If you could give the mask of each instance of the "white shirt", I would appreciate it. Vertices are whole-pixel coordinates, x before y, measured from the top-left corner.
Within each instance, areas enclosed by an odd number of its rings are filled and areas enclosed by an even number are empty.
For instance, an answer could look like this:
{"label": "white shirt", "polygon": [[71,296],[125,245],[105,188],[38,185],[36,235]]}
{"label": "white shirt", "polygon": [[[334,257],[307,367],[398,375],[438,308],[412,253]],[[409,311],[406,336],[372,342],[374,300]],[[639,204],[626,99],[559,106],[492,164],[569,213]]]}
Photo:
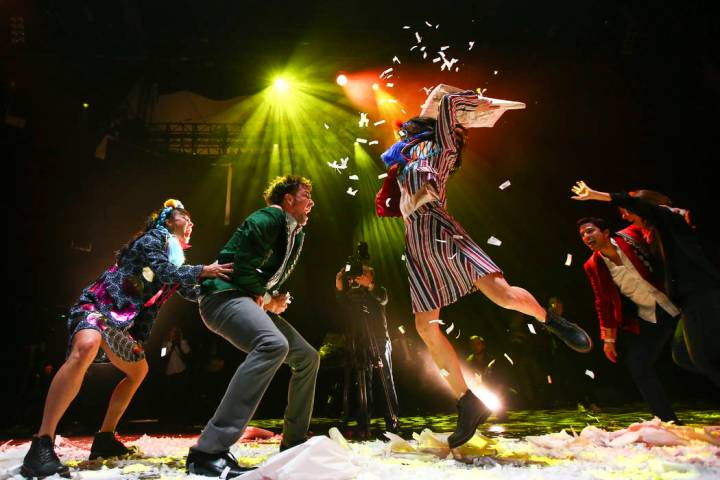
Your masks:
{"label": "white shirt", "polygon": [[[172,342],[170,341],[163,346],[169,356],[166,371],[166,375],[171,375],[183,372],[187,367],[180,357],[179,353]],[[180,343],[180,349],[183,354],[189,353],[190,349],[188,342],[183,338]]]}
{"label": "white shirt", "polygon": [[618,246],[615,240],[611,238],[611,242],[614,246],[621,260],[622,265],[617,265],[606,257],[601,255],[610,272],[613,281],[624,295],[634,302],[638,307],[638,314],[640,318],[651,323],[656,323],[656,304],[671,316],[675,317],[680,314],[679,310],[669,299],[665,294],[656,288],[642,277],[629,259]]}

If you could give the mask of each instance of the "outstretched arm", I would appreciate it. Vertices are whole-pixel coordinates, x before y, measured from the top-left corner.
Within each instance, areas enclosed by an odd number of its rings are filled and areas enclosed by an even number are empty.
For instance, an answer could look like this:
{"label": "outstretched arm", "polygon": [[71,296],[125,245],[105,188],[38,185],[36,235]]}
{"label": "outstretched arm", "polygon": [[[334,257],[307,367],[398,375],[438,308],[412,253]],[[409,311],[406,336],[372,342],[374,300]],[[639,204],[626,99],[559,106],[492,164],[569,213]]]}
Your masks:
{"label": "outstretched arm", "polygon": [[613,200],[610,194],[606,192],[597,191],[592,189],[582,180],[579,180],[570,190],[576,195],[571,198],[577,200],[583,201],[592,200],[610,202]]}

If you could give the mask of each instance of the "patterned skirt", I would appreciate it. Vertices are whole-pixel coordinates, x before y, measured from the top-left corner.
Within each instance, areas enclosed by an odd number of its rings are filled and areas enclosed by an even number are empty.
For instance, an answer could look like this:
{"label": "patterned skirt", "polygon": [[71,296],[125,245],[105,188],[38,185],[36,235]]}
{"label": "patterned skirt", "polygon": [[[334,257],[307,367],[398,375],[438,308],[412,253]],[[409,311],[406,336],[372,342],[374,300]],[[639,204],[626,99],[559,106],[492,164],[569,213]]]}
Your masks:
{"label": "patterned skirt", "polygon": [[478,245],[474,242],[463,228],[437,201],[421,205],[405,219],[406,233],[406,265],[408,270],[412,307],[414,313],[434,310],[453,303],[463,296],[476,290],[475,281],[488,274],[502,271]]}
{"label": "patterned skirt", "polygon": [[[104,341],[113,353],[128,362],[136,362],[145,358],[145,353],[141,343],[135,339],[129,331],[130,327],[123,329],[112,326],[103,315],[95,310],[92,304],[83,304],[83,311],[77,313],[70,318],[68,324],[70,332],[70,337],[68,341],[68,355],[72,347],[73,338],[78,331],[85,329],[90,329],[98,331],[101,335]],[[109,360],[103,349],[101,347],[94,362],[99,363],[109,362]]]}

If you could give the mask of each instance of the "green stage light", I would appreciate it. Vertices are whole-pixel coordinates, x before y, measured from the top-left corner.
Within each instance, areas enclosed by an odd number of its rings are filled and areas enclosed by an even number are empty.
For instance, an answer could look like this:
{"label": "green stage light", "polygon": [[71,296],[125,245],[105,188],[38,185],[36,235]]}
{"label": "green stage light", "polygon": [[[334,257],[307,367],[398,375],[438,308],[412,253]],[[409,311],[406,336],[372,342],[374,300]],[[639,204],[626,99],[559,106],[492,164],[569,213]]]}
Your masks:
{"label": "green stage light", "polygon": [[289,90],[291,85],[289,80],[283,77],[276,77],[273,83],[273,86],[276,92],[283,94]]}

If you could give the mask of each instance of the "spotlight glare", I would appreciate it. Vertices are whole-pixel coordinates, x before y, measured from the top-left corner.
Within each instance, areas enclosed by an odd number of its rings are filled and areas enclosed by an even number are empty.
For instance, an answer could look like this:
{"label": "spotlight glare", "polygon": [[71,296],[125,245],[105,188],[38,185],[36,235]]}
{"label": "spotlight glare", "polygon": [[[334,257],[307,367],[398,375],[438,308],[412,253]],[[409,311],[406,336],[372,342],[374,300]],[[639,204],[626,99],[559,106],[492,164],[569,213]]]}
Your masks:
{"label": "spotlight glare", "polygon": [[378,91],[380,88],[378,84],[377,83],[373,83],[372,85],[372,89],[375,91]]}
{"label": "spotlight glare", "polygon": [[289,81],[282,77],[278,77],[274,80],[273,85],[275,90],[280,93],[284,93],[288,91],[290,87]]}
{"label": "spotlight glare", "polygon": [[347,76],[343,74],[339,74],[336,79],[337,84],[341,86],[343,86],[347,85],[348,81],[348,80]]}

